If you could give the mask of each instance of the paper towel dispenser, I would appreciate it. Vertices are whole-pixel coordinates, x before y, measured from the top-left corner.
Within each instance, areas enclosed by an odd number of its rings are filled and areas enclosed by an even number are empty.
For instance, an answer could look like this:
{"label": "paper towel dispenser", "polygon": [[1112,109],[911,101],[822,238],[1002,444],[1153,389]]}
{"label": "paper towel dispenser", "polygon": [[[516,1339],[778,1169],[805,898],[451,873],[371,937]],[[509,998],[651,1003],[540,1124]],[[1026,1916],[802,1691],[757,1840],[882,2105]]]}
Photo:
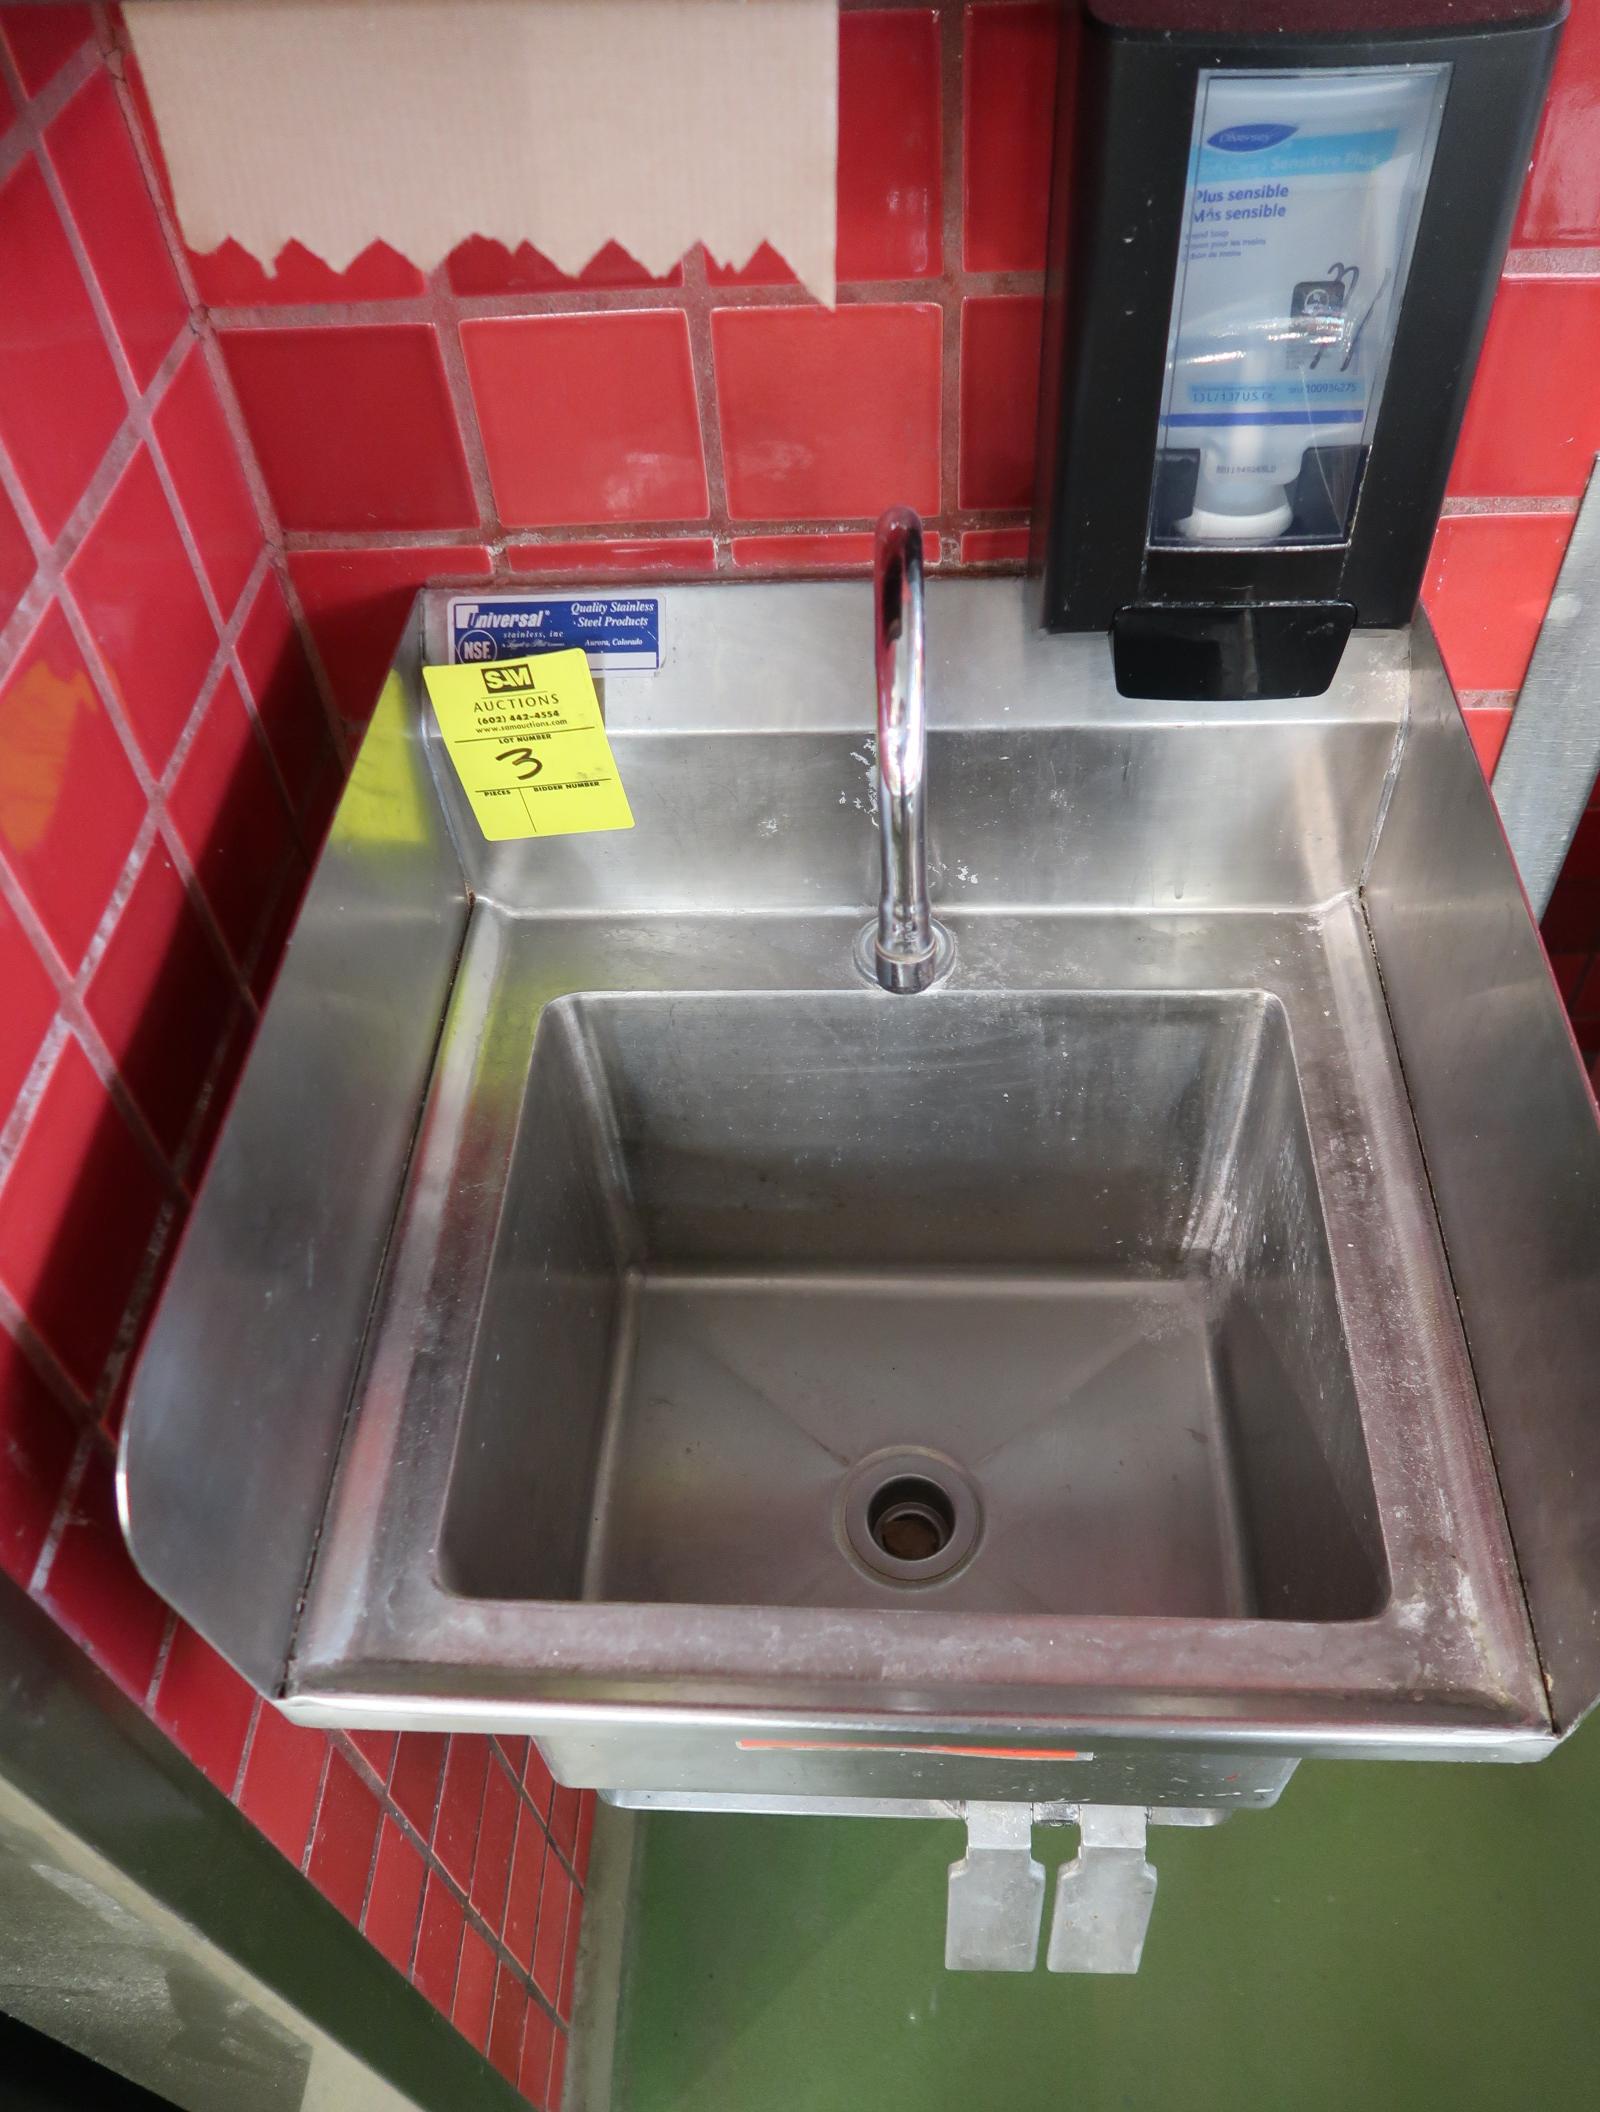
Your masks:
{"label": "paper towel dispenser", "polygon": [[1059,110],[1044,374],[1036,551],[1046,628],[1112,631],[1120,689],[1150,697],[1311,696],[1328,687],[1351,627],[1398,627],[1414,608],[1565,8],[1496,0],[1375,0],[1274,8],[1237,0],[1087,0],[1079,65]]}

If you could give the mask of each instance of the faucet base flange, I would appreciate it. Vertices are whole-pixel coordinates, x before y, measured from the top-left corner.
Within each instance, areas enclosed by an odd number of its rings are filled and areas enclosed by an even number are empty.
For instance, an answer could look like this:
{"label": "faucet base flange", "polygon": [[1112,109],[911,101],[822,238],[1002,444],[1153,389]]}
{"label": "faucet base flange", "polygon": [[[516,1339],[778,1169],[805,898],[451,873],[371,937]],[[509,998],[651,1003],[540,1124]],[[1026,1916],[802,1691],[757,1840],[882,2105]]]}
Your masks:
{"label": "faucet base flange", "polygon": [[933,944],[927,953],[902,959],[882,952],[878,944],[878,922],[873,918],[862,927],[852,948],[855,966],[867,981],[894,994],[913,994],[926,991],[947,980],[954,967],[956,958],[955,940],[948,930],[935,919],[931,925]]}

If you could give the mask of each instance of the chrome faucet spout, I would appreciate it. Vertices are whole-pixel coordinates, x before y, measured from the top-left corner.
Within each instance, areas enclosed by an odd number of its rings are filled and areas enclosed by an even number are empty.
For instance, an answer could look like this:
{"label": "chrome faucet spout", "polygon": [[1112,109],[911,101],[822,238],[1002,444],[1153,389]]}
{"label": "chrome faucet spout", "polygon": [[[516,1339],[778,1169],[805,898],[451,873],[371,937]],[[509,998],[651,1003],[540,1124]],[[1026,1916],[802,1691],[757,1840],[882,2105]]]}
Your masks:
{"label": "chrome faucet spout", "polygon": [[926,826],[925,618],[922,527],[919,516],[909,507],[891,507],[882,514],[876,529],[874,568],[877,811],[882,883],[877,918],[859,935],[857,962],[884,989],[901,995],[924,991],[949,972],[955,954],[950,936],[932,917],[927,883]]}

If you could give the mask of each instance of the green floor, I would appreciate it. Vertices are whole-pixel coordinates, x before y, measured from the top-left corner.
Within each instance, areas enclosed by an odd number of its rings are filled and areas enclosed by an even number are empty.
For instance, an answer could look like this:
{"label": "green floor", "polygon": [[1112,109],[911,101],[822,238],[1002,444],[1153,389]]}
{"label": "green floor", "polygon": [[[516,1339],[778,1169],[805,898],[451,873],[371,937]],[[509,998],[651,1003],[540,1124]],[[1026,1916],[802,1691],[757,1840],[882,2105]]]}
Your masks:
{"label": "green floor", "polygon": [[[959,1828],[895,1822],[653,1816],[646,1821],[624,1996],[615,2112],[1046,2112],[1352,2112],[1535,2112],[1600,2104],[1600,1721],[1540,1767],[1306,1764],[1273,1812],[1241,1815],[1212,1833],[1154,1832],[1160,1889],[1141,1974],[1130,1979],[947,1975],[941,1968],[944,1866],[962,1850]],[[1053,1867],[1076,1835],[1036,1833],[1036,1848]]]}

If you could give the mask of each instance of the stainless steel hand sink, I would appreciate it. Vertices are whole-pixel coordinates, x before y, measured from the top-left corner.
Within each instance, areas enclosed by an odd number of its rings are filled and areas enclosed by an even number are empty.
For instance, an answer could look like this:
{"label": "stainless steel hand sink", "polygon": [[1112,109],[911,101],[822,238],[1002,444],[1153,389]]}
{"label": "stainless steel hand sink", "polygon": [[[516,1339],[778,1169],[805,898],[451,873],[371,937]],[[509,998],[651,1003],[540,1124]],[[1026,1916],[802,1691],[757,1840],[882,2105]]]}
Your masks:
{"label": "stainless steel hand sink", "polygon": [[993,991],[893,1004],[863,992],[574,996],[547,1006],[538,1028],[466,1390],[439,1551],[445,1586],[481,1598],[914,1609],[931,1592],[940,1611],[1350,1620],[1375,1614],[1387,1593],[1381,1540],[1284,1007],[1267,993],[1110,995]]}
{"label": "stainless steel hand sink", "polygon": [[[1285,704],[1172,706],[1118,696],[1103,640],[1037,635],[1012,582],[935,582],[929,591],[929,875],[955,964],[939,987],[895,996],[862,981],[855,946],[876,891],[867,590],[847,583],[663,590],[663,670],[605,681],[604,705],[637,827],[616,834],[486,845],[435,745],[416,670],[439,646],[442,596],[425,596],[343,804],[138,1371],[123,1444],[125,1522],[144,1572],[253,1681],[303,1721],[531,1730],[563,1777],[627,1799],[893,1797],[900,1807],[1209,1813],[1270,1802],[1304,1753],[1537,1758],[1600,1690],[1600,1417],[1600,1136],[1570,1035],[1428,633],[1356,633],[1326,697]],[[1003,1815],[976,1831],[960,1881],[975,1899],[1039,1890]],[[1087,1824],[1077,1895],[1154,1881],[1117,1814]]]}

